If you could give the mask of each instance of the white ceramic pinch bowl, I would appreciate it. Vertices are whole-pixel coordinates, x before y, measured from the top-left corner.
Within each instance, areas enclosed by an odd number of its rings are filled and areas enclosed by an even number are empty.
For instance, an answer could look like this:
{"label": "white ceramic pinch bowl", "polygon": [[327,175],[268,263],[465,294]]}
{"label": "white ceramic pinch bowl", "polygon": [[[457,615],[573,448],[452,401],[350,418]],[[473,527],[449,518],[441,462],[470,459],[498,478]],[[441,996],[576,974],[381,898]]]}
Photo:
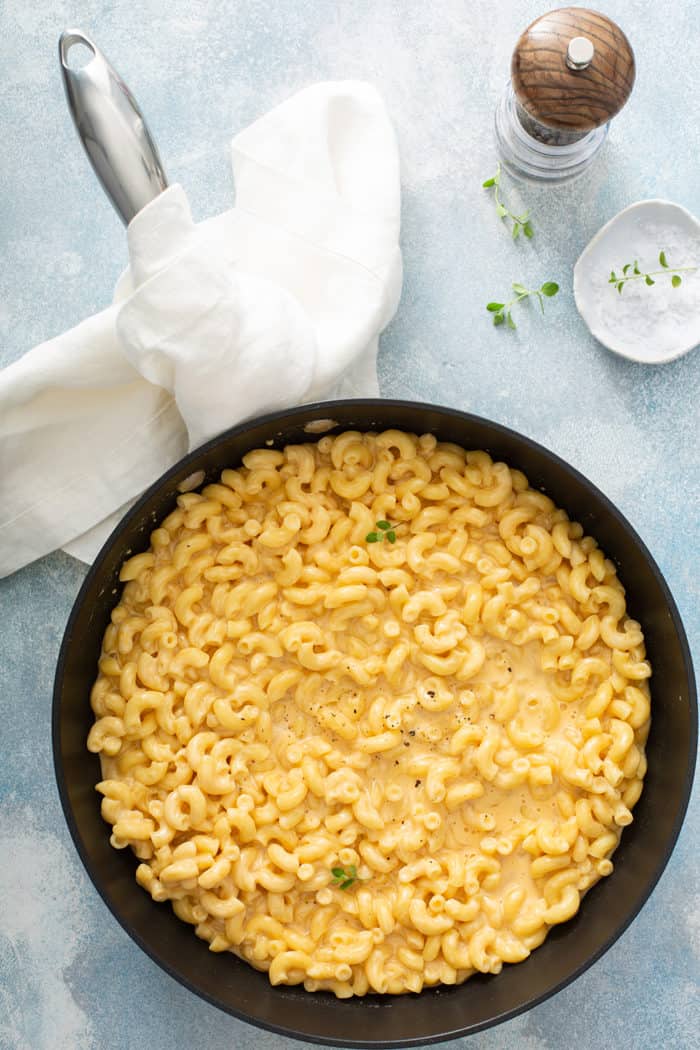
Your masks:
{"label": "white ceramic pinch bowl", "polygon": [[[678,358],[700,344],[700,222],[686,208],[665,200],[648,200],[633,204],[619,213],[596,234],[580,256],[574,268],[574,293],[577,309],[593,335],[611,351],[640,363],[658,364]],[[642,272],[662,270],[658,258],[662,250],[670,267],[668,272],[653,277],[653,286],[647,285],[643,279],[626,283],[621,293],[609,282],[611,270],[620,275],[625,264],[637,262]],[[673,287],[671,277],[674,267],[698,267],[694,272],[683,272],[680,287]]]}

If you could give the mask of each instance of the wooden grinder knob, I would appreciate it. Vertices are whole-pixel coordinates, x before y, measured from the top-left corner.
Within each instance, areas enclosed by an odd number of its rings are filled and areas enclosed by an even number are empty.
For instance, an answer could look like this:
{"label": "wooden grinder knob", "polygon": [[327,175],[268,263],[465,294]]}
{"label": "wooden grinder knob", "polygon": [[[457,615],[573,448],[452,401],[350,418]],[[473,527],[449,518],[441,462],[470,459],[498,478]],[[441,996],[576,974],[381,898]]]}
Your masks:
{"label": "wooden grinder knob", "polygon": [[549,12],[532,23],[520,37],[512,57],[511,74],[519,119],[527,132],[540,141],[552,145],[564,145],[576,141],[607,122],[619,112],[629,98],[635,80],[635,59],[630,43],[620,28],[604,15],[585,8],[568,7]]}

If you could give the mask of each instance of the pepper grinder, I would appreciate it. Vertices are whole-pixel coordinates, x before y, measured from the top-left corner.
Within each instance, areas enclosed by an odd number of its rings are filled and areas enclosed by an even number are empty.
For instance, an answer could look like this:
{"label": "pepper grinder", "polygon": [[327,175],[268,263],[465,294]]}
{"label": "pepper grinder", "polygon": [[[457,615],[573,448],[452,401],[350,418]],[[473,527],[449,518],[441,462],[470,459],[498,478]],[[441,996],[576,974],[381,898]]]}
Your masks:
{"label": "pepper grinder", "polygon": [[626,36],[616,24],[602,14],[585,8],[568,7],[552,11],[535,20],[522,34],[516,45],[511,62],[511,79],[496,111],[496,137],[503,164],[512,175],[528,180],[558,183],[571,180],[581,174],[594,159],[606,138],[610,121],[624,106],[631,93],[635,77],[634,53]]}

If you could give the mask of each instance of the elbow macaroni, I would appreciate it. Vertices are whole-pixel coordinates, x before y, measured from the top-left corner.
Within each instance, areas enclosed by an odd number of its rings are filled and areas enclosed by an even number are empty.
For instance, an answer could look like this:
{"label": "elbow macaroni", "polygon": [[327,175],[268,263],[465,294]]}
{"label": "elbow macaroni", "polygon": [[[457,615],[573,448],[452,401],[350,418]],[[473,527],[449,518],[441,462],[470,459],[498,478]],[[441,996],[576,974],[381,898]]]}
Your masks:
{"label": "elbow macaroni", "polygon": [[[254,450],[215,484],[179,496],[177,509],[152,533],[150,550],[128,559],[120,574],[125,588],[106,633],[91,701],[96,718],[86,745],[102,759],[102,810],[115,848],[131,847],[138,859],[136,881],[158,901],[166,901],[217,952],[229,950],[267,973],[272,984],[299,984],[338,995],[414,992],[521,961],[545,938],[549,927],[573,917],[587,888],[612,871],[611,856],[641,792],[650,715],[647,663],[641,626],[627,616],[624,592],[612,565],[582,529],[506,465],[431,437],[391,431],[378,434],[345,433],[303,446]],[[397,541],[365,542],[381,518],[392,521]],[[343,890],[331,873],[338,866],[356,871],[356,882]]]}

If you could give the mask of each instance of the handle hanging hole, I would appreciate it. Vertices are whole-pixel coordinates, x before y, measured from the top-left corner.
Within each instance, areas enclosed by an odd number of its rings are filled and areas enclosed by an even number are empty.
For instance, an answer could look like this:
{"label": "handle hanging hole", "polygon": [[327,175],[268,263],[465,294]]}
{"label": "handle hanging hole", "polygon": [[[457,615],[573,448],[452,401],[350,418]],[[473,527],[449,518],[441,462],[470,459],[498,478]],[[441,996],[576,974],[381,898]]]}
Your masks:
{"label": "handle hanging hole", "polygon": [[86,45],[82,43],[75,43],[68,49],[66,58],[68,67],[74,71],[84,68],[94,57],[94,52]]}
{"label": "handle hanging hole", "polygon": [[67,31],[61,35],[59,43],[61,63],[66,69],[76,72],[86,67],[92,61],[96,54],[94,46],[88,38],[81,33]]}

